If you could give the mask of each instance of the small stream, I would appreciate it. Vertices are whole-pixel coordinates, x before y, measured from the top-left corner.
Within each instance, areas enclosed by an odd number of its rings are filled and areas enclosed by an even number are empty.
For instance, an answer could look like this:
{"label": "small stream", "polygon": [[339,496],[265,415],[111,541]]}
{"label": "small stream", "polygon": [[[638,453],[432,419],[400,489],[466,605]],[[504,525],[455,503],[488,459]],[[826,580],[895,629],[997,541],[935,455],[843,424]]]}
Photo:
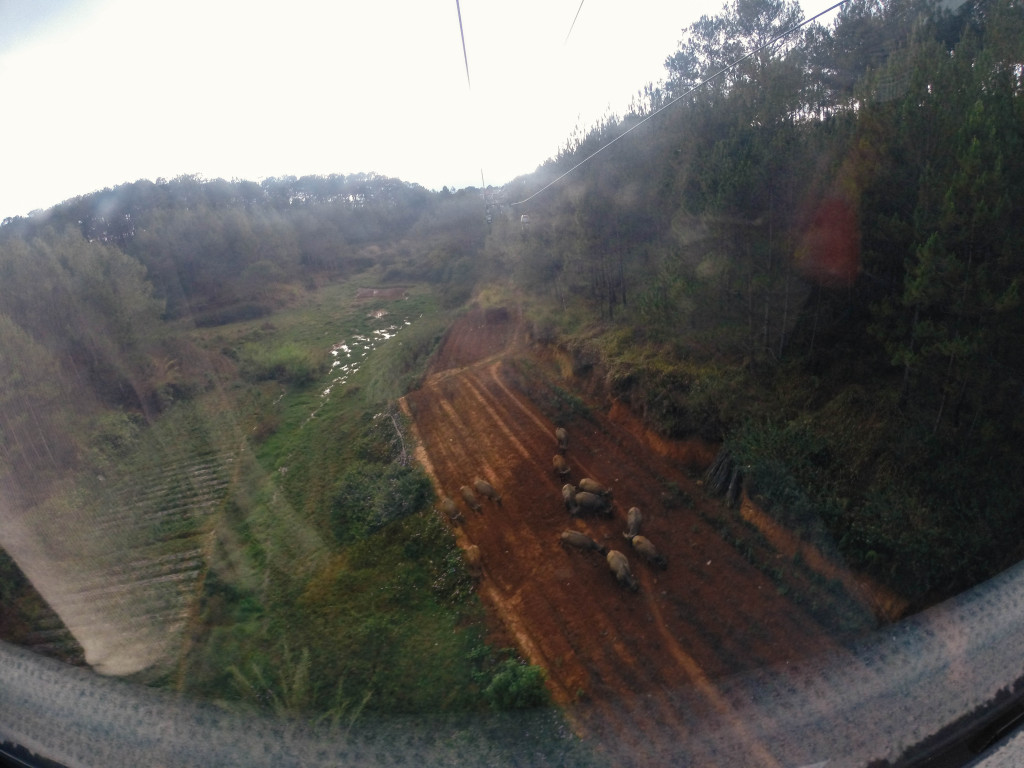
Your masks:
{"label": "small stream", "polygon": [[323,398],[327,398],[335,386],[345,384],[351,375],[355,373],[370,352],[382,343],[395,336],[401,328],[412,324],[410,320],[406,319],[401,326],[393,324],[384,329],[375,330],[371,336],[367,336],[360,334],[354,335],[351,339],[338,342],[332,346],[330,352],[334,359],[331,369],[331,380],[321,394]]}

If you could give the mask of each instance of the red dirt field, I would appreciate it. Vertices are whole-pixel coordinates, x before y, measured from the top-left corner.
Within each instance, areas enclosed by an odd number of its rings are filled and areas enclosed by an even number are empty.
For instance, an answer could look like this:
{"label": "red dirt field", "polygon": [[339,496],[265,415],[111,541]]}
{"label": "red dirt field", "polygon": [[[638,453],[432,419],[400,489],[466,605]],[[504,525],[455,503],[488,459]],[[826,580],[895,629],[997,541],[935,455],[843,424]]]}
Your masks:
{"label": "red dirt field", "polygon": [[[465,316],[450,331],[423,386],[403,399],[403,408],[413,417],[422,460],[440,492],[456,500],[466,519],[456,532],[461,546],[479,545],[484,565],[478,591],[507,642],[511,639],[530,662],[545,667],[553,699],[564,706],[576,732],[600,746],[614,739],[616,754],[628,748],[637,765],[663,765],[664,748],[650,745],[666,737],[686,739],[690,718],[677,706],[676,691],[695,689],[708,711],[728,716],[729,707],[714,685],[717,678],[835,648],[829,632],[787,594],[718,534],[700,510],[722,505],[704,496],[691,474],[713,458],[713,447],[672,442],[650,436],[623,407],[594,411],[592,420],[572,424],[566,458],[572,470],[571,483],[587,476],[613,488],[617,509],[611,519],[569,516],[560,497],[563,481],[552,470],[555,425],[506,377],[511,353],[528,354],[515,341],[517,324],[512,313],[500,310],[477,311]],[[600,554],[562,548],[559,533],[573,528],[626,555],[641,588],[635,594],[619,585]],[[622,534],[631,505],[643,510],[643,532],[669,560],[667,570],[657,570],[640,559]],[[491,483],[504,496],[500,505],[481,497],[482,511],[474,514],[461,500],[458,489],[477,475]],[[666,504],[666,482],[673,482],[692,497],[694,505]],[[772,763],[750,743],[751,764]]]}

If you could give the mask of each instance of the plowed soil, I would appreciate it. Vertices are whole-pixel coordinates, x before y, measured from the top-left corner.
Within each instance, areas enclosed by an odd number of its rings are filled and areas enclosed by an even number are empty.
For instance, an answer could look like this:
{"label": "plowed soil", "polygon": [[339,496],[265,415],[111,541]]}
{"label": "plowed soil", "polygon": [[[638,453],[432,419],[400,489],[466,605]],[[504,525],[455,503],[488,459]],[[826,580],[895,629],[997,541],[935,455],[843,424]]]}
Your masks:
{"label": "plowed soil", "polygon": [[[694,477],[713,458],[713,447],[656,440],[624,408],[594,408],[592,418],[573,423],[566,458],[572,470],[571,483],[587,476],[613,488],[616,509],[612,517],[572,517],[562,504],[562,481],[552,470],[555,426],[508,377],[510,355],[530,354],[516,339],[515,314],[500,310],[471,312],[451,329],[422,388],[408,395],[403,405],[412,418],[421,444],[420,457],[441,493],[455,499],[466,519],[456,530],[461,546],[479,545],[484,566],[478,589],[504,639],[514,641],[524,657],[546,669],[553,699],[564,705],[577,732],[619,756],[627,752],[633,765],[665,765],[666,740],[686,739],[694,702],[727,717],[730,709],[715,687],[715,679],[835,647],[829,633],[796,600],[718,535],[701,509],[721,502],[704,497]],[[563,549],[558,535],[565,529],[582,530],[602,545],[626,553],[640,588],[635,594],[618,584],[599,552]],[[633,505],[643,510],[643,532],[669,560],[662,571],[641,560],[624,537],[626,511]],[[481,498],[482,511],[473,513],[460,499],[459,486],[472,485],[475,475],[489,481],[503,496],[500,504]],[[666,503],[669,487],[686,491],[693,503]],[[772,764],[759,759],[757,744],[750,744],[751,764]],[[679,705],[678,693],[687,690],[688,710]]]}

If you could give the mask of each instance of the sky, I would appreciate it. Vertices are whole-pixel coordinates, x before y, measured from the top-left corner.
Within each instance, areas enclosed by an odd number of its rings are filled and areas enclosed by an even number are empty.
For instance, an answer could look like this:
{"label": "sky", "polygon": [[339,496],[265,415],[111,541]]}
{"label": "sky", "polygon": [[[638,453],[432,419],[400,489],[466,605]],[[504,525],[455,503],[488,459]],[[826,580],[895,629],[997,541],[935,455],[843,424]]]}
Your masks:
{"label": "sky", "polygon": [[127,182],[196,173],[205,178],[260,180],[272,176],[375,172],[432,188],[498,185],[532,170],[557,153],[578,125],[586,130],[608,112],[623,115],[631,98],[646,84],[663,79],[665,59],[676,50],[686,27],[702,15],[720,13],[721,1],[639,0],[563,0],[460,0],[470,77],[467,81],[456,0],[177,0],[171,3],[130,0],[0,0],[0,86],[5,107],[0,129],[0,219],[44,208],[81,194]]}

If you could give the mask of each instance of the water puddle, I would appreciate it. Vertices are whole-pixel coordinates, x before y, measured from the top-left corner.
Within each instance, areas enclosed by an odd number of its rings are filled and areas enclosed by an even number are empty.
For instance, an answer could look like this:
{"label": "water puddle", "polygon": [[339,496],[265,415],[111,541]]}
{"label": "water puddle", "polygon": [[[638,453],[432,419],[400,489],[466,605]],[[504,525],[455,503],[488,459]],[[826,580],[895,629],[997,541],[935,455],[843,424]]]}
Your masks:
{"label": "water puddle", "polygon": [[[321,393],[321,404],[308,418],[313,418],[328,400],[334,388],[346,384],[359,369],[369,354],[381,344],[396,336],[401,329],[411,325],[412,321],[407,318],[397,324],[393,323],[385,327],[373,331],[368,335],[358,334],[334,343],[329,351],[333,358],[329,380]],[[382,319],[385,313],[381,312],[371,315],[378,319]]]}

